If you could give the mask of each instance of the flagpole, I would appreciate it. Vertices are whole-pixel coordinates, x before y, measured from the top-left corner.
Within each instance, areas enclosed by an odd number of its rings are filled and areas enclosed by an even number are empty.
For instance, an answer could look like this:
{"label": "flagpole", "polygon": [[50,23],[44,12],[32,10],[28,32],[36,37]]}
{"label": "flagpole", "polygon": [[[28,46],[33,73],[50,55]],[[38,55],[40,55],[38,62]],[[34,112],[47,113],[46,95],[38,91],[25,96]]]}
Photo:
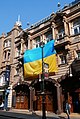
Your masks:
{"label": "flagpole", "polygon": [[44,44],[42,40],[40,47],[41,45],[42,51],[42,94],[41,92],[42,96],[42,119],[46,119],[45,106],[45,99],[44,86],[44,65],[43,56],[43,52]]}

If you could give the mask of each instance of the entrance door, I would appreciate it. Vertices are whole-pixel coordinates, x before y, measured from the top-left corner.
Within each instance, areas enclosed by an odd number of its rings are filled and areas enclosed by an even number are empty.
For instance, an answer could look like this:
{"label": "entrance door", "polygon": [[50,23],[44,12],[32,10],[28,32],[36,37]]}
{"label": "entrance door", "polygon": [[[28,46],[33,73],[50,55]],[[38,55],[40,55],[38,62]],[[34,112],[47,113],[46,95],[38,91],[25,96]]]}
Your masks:
{"label": "entrance door", "polygon": [[[53,113],[53,97],[50,95],[46,95],[45,98],[45,105],[46,111],[52,111]],[[42,96],[38,95],[40,96],[37,96],[37,110],[42,110]]]}
{"label": "entrance door", "polygon": [[73,111],[76,113],[80,113],[80,93],[74,93],[73,96]]}
{"label": "entrance door", "polygon": [[28,100],[27,96],[22,95],[18,95],[16,98],[16,108],[19,109],[28,109]]}
{"label": "entrance door", "polygon": [[51,95],[46,95],[46,111],[53,111],[53,99]]}

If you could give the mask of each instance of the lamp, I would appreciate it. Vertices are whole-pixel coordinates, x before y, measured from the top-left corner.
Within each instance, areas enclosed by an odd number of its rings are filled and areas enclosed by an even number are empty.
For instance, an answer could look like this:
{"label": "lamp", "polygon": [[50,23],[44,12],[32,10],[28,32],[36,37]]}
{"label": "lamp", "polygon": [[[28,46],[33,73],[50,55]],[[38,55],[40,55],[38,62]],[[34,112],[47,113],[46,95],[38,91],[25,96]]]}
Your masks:
{"label": "lamp", "polygon": [[70,65],[69,72],[69,76],[72,77],[73,76],[71,67]]}
{"label": "lamp", "polygon": [[44,86],[44,67],[43,54],[44,42],[42,42],[44,41],[40,42],[40,46],[42,49],[42,78],[41,76],[42,82],[42,94],[41,92],[42,96],[42,119],[46,119],[45,106],[45,99]]}

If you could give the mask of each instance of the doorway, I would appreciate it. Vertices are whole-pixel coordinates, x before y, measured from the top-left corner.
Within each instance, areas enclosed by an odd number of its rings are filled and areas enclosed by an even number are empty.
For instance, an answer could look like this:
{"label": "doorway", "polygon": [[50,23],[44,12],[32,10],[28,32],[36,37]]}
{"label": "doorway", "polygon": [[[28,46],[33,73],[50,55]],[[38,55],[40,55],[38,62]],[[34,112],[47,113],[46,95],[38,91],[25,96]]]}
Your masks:
{"label": "doorway", "polygon": [[78,113],[80,113],[80,93],[78,92],[74,92],[73,97],[72,95],[73,103],[73,112]]}
{"label": "doorway", "polygon": [[17,95],[16,100],[16,107],[14,108],[19,109],[28,109],[28,99],[26,95]]}

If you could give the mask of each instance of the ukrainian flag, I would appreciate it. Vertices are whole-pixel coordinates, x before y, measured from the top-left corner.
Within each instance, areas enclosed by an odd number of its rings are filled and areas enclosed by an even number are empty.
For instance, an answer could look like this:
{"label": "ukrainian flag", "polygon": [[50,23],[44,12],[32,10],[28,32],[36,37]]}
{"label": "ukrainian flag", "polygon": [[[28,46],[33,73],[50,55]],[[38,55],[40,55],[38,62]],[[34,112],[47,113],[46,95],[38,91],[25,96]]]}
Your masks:
{"label": "ukrainian flag", "polygon": [[[41,47],[37,48],[28,50],[25,51],[23,59],[24,59],[24,78],[30,77],[38,75],[42,73],[42,48]],[[56,52],[54,48],[54,40],[51,40],[51,41],[44,45],[43,50],[43,59],[44,63],[48,63],[49,65],[49,73],[56,72],[57,72],[57,68],[56,57]]]}

